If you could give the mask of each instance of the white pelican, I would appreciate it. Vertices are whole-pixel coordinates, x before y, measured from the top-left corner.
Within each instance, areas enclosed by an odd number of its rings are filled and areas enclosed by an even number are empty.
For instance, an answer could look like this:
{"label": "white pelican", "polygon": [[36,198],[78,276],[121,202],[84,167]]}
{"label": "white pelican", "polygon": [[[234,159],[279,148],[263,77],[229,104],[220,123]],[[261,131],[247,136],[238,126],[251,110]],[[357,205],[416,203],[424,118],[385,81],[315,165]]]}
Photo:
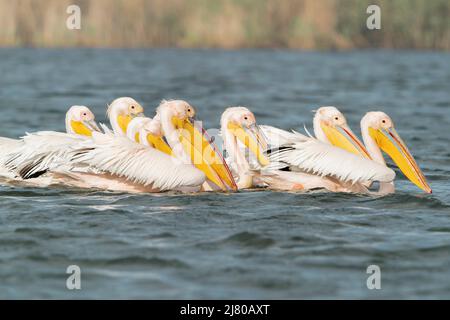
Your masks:
{"label": "white pelican", "polygon": [[[62,163],[66,163],[66,158],[71,156],[70,152],[75,145],[80,142],[91,137],[93,131],[100,131],[96,123],[94,114],[85,106],[73,106],[67,111],[65,121],[66,129],[66,133],[62,133],[50,131],[44,131],[28,134],[20,140],[20,144],[5,154],[0,161],[6,167],[22,179],[28,179],[37,177],[45,173],[49,170],[50,166],[54,167]],[[124,137],[128,123],[134,118],[142,116],[143,112],[143,107],[135,100],[129,97],[122,97],[114,100],[108,107],[107,113],[110,118],[110,122],[116,135]]]}
{"label": "white pelican", "polygon": [[[321,107],[316,111],[313,122],[315,135],[320,141],[331,144],[372,160],[386,167],[385,161],[381,153],[380,148],[391,156],[391,157],[400,169],[411,181],[426,192],[431,194],[431,190],[423,174],[403,141],[396,132],[391,118],[383,112],[370,112],[365,115],[361,121],[361,127],[364,144],[360,141],[349,127],[343,114],[336,107]],[[266,134],[274,141],[278,140],[284,143],[295,141],[300,135],[296,133],[293,133],[267,126],[263,126]],[[394,185],[393,181],[380,182],[378,193],[383,194],[391,193],[395,191]],[[369,187],[373,181],[367,181],[363,184]]]}
{"label": "white pelican", "polygon": [[[263,154],[265,146],[263,136],[257,129],[255,117],[246,107],[231,107],[226,110],[222,116],[221,123],[222,136],[224,140],[225,149],[229,155],[230,165],[237,176],[239,188],[246,188],[257,185],[262,182],[272,189],[285,190],[306,190],[318,188],[324,188],[331,191],[364,192],[368,190],[361,184],[366,181],[390,181],[395,178],[395,174],[391,169],[331,145],[297,133],[291,133],[268,126],[261,126],[263,133],[268,132],[268,128],[273,131],[268,133],[273,136],[280,133],[282,137],[276,139],[284,141],[275,149],[268,150],[270,163]],[[258,172],[251,170],[251,165],[242,152],[242,145],[241,140],[245,145],[255,155],[262,169]],[[240,141],[236,140],[236,136]]]}
{"label": "white pelican", "polygon": [[[368,151],[373,160],[382,165],[387,166],[381,151],[381,150],[390,156],[394,162],[409,180],[427,193],[432,193],[432,189],[427,182],[425,177],[406,145],[400,137],[395,129],[393,121],[385,112],[369,112],[361,119],[361,129],[363,140]],[[380,192],[385,193],[395,192],[393,181],[389,182],[380,182]]]}
{"label": "white pelican", "polygon": [[[334,145],[355,154],[361,155],[371,160],[371,158],[363,144],[353,132],[348,125],[345,117],[336,107],[330,106],[325,106],[319,108],[315,113],[313,120],[313,127],[315,138],[322,142]],[[295,131],[290,132],[270,126],[264,125],[259,126],[262,130],[270,145],[276,146],[288,143],[294,143],[305,138],[305,136]],[[306,130],[308,134],[310,133]]]}
{"label": "white pelican", "polygon": [[[231,173],[226,163],[220,155],[213,143],[207,139],[206,134],[203,129],[198,127],[194,121],[196,113],[195,108],[185,101],[181,100],[163,100],[157,110],[156,116],[153,119],[144,117],[138,117],[127,122],[128,128],[126,134],[129,139],[154,148],[167,154],[174,156],[188,164],[192,164],[206,174],[207,180],[203,186],[203,190],[236,190],[237,188]],[[109,112],[113,128],[120,132],[121,127],[117,123],[121,122],[120,120],[113,124],[114,118],[119,113],[110,108]],[[185,119],[181,120],[180,114],[185,114]]]}
{"label": "white pelican", "polygon": [[2,154],[0,158],[1,167],[7,172],[7,178],[27,179],[36,177],[46,172],[51,163],[63,157],[69,149],[69,147],[92,136],[92,131],[99,131],[94,115],[88,107],[84,106],[72,106],[67,112],[65,117],[66,133],[51,131],[43,131],[32,133],[28,133],[23,137],[5,146],[6,150]]}
{"label": "white pelican", "polygon": [[[22,179],[28,179],[37,177],[47,172],[50,167],[55,167],[68,161],[67,157],[71,156],[70,152],[76,144],[92,136],[92,131],[100,131],[96,123],[94,114],[85,106],[73,106],[67,111],[65,120],[66,128],[66,133],[62,133],[50,131],[44,131],[28,134],[17,142],[14,148],[10,148],[1,158],[0,162],[6,169],[9,178],[16,176]],[[114,100],[108,107],[108,114],[111,124],[116,135],[122,136],[128,124],[133,118],[142,116],[143,112],[143,107],[134,99],[127,97],[122,97]],[[39,184],[39,180],[33,180],[33,184]],[[50,178],[45,181],[52,181]]]}
{"label": "white pelican", "polygon": [[[219,162],[215,163],[216,167],[206,161],[198,149],[206,145],[206,150],[213,150],[202,134],[190,122],[189,115],[193,113],[193,108],[183,101],[164,101],[158,108],[158,115],[157,119],[135,118],[116,128],[127,129],[126,133],[129,138],[120,134],[113,134],[107,129],[105,133],[94,133],[91,138],[71,148],[70,156],[62,163],[57,163],[50,169],[53,174],[71,177],[63,181],[65,185],[87,188],[99,188],[108,190],[132,192],[158,192],[172,190],[191,192],[199,191],[205,182],[207,177],[219,186],[224,183],[220,178],[221,172],[226,172],[225,168],[221,167]],[[114,112],[114,107],[110,107],[110,119],[113,124],[118,115]],[[163,138],[162,133],[169,142],[170,149]],[[197,146],[191,145],[197,140],[201,143]],[[218,166],[222,171],[215,170]],[[193,165],[190,160],[196,160]],[[137,143],[138,139],[142,144]]]}
{"label": "white pelican", "polygon": [[[176,101],[163,101],[158,109],[157,116],[153,119],[145,117],[134,118],[129,124],[127,131],[127,137],[131,140],[156,149],[173,156],[178,157],[188,163],[193,162],[195,166],[206,174],[209,182],[204,184],[203,190],[216,190],[220,189],[224,190],[233,189],[235,185],[232,175],[223,159],[221,159],[211,141],[207,140],[202,136],[207,134],[199,130],[195,127],[191,125],[190,120],[180,124],[177,120],[173,121],[175,127],[181,126],[179,137],[177,137],[177,132],[170,128],[165,128],[169,135],[174,135],[173,145],[178,150],[176,155],[164,138],[160,117],[166,112],[162,109],[169,108],[167,109],[185,108],[189,119],[193,119],[195,115],[195,109],[186,102]],[[217,188],[211,186],[212,182]],[[191,155],[186,155],[187,151]],[[222,175],[225,179],[220,179]]]}
{"label": "white pelican", "polygon": [[[163,100],[157,110],[157,114],[153,119],[145,117],[141,117],[135,118],[128,123],[127,136],[129,139],[153,148],[175,157],[183,161],[187,164],[192,164],[206,174],[207,180],[203,186],[203,190],[235,190],[236,186],[230,171],[225,161],[221,157],[213,143],[207,139],[206,134],[203,129],[198,127],[194,120],[196,112],[195,108],[183,100]],[[183,121],[178,115],[185,114],[186,118]]]}
{"label": "white pelican", "polygon": [[157,109],[157,113],[154,119],[160,121],[162,132],[172,150],[174,156],[180,159],[187,164],[192,164],[205,173],[207,180],[204,186],[204,190],[237,190],[236,184],[227,164],[221,156],[212,142],[207,139],[204,130],[195,125],[193,118],[195,115],[195,109],[185,101],[181,100],[163,100]]}
{"label": "white pelican", "polygon": [[[89,128],[98,128],[94,121],[94,115],[85,107],[74,106],[68,111],[66,116],[67,134],[52,132],[39,132],[28,135],[21,140],[21,147],[8,154],[7,161],[8,168],[17,173],[27,185],[39,186],[62,185],[74,187],[103,189],[114,191],[137,192],[156,192],[168,190],[197,191],[205,180],[204,174],[196,169],[185,165],[178,160],[155,149],[129,141],[123,134],[130,123],[134,125],[127,131],[139,130],[143,140],[164,150],[158,122],[140,116],[144,109],[132,98],[118,98],[108,107],[108,112],[112,126],[115,130],[114,134],[108,130],[105,134],[98,132],[92,133]],[[166,144],[166,152],[172,152]]]}
{"label": "white pelican", "polygon": [[254,174],[251,171],[251,159],[245,155],[245,150],[249,149],[256,158],[254,165],[255,167],[268,165],[269,161],[263,153],[266,147],[256,124],[256,119],[252,112],[244,107],[230,107],[225,110],[221,117],[221,136],[223,140],[223,148],[227,155],[226,160],[235,176],[238,188],[243,189],[250,188],[255,185],[253,178]]}

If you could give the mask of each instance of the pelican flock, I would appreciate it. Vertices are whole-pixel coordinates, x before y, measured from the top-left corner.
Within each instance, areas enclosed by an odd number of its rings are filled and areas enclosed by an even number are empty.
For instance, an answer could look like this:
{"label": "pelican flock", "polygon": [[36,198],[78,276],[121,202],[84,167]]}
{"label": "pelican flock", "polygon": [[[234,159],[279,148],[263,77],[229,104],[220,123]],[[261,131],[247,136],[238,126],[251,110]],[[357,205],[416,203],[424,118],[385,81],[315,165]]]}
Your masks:
{"label": "pelican flock", "polygon": [[315,113],[313,120],[314,137],[307,131],[303,134],[257,123],[255,115],[246,107],[228,107],[220,117],[220,135],[210,137],[196,117],[197,110],[184,100],[162,100],[153,117],[146,117],[144,108],[134,98],[122,97],[111,102],[106,109],[111,128],[104,124],[97,125],[94,114],[87,106],[71,106],[67,112],[65,120],[66,132],[44,131],[29,133],[18,139],[0,137],[0,184],[40,187],[60,186],[137,193],[152,193],[174,191],[187,193],[204,192],[233,192],[244,189],[261,188],[272,190],[304,192],[317,189],[325,191],[370,194],[386,194],[395,192],[394,184],[395,172],[387,166],[382,152],[386,153],[405,176],[415,185],[428,193],[432,191],[425,177],[411,153],[395,129],[392,119],[384,112],[369,112],[361,119],[361,141],[349,126],[343,114],[336,107],[320,107]]}

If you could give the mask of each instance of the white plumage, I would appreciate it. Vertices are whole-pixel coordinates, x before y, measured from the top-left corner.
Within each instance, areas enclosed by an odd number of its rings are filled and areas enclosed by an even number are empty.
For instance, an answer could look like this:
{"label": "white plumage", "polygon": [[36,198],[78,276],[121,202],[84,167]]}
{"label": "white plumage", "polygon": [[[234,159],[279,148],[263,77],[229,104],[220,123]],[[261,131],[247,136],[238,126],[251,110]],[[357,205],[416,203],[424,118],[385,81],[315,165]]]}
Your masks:
{"label": "white plumage", "polygon": [[[28,134],[20,140],[21,144],[12,151],[1,157],[0,161],[5,164],[5,168],[24,179],[29,179],[46,172],[50,172],[50,177],[55,174],[58,178],[54,182],[71,185],[74,179],[82,180],[75,184],[80,187],[96,187],[92,180],[87,181],[86,176],[81,176],[77,174],[93,174],[103,180],[102,174],[107,173],[135,184],[145,187],[149,186],[156,191],[182,190],[200,186],[205,180],[204,174],[192,166],[152,148],[134,142],[124,137],[117,137],[110,131],[106,129],[106,134],[94,133],[92,138],[56,132],[46,131]],[[126,191],[134,187],[122,183],[117,191],[121,190]],[[114,177],[110,177],[107,183],[114,183]],[[49,185],[48,174],[44,184]],[[86,178],[86,184],[81,183]]]}
{"label": "white plumage", "polygon": [[67,151],[69,151],[71,146],[89,138],[88,136],[93,131],[99,130],[95,121],[95,117],[88,107],[84,106],[71,106],[67,112],[65,117],[66,129],[66,133],[50,131],[43,131],[29,134],[17,140],[0,138],[0,146],[2,151],[0,154],[0,174],[18,182],[22,179],[27,179],[39,176],[48,171],[50,166],[66,161]]}
{"label": "white plumage", "polygon": [[185,187],[193,187],[200,186],[205,180],[205,176],[202,172],[191,165],[182,163],[180,160],[165,154],[157,150],[134,142],[124,137],[117,137],[103,134],[95,133],[92,140],[83,142],[76,149],[72,151],[73,157],[70,162],[71,170],[77,170],[77,167],[85,168],[86,166],[107,173],[122,177],[129,181],[145,186],[151,186],[162,191],[178,189]]}
{"label": "white plumage", "polygon": [[89,138],[78,135],[49,131],[42,131],[34,133],[28,133],[11,148],[0,157],[0,163],[7,169],[23,179],[28,179],[40,173],[46,172],[51,166],[55,166],[66,161],[69,156],[70,147]]}
{"label": "white plumage", "polygon": [[392,181],[395,177],[395,172],[388,168],[372,161],[338,148],[311,138],[306,138],[307,140],[290,144],[286,144],[281,147],[270,152],[269,158],[272,162],[268,169],[279,169],[287,165],[296,170],[309,173],[323,177],[328,176],[334,177],[342,182],[361,183],[368,181],[378,181],[383,182]]}
{"label": "white plumage", "polygon": [[324,177],[329,176],[333,177],[343,182],[349,182],[353,184],[369,181],[381,181],[379,182],[392,181],[395,177],[395,172],[387,167],[357,155],[348,152],[342,149],[320,141],[314,138],[306,136],[294,131],[290,132],[273,127],[264,125],[260,127],[271,145],[280,147],[269,154],[271,162],[270,169],[279,169],[288,166],[292,169],[317,175]]}
{"label": "white plumage", "polygon": [[10,151],[15,149],[21,146],[22,142],[21,140],[17,139],[13,139],[2,137],[0,137],[0,178],[3,179],[14,179],[15,175],[13,171],[12,173],[5,165],[6,158],[5,157]]}

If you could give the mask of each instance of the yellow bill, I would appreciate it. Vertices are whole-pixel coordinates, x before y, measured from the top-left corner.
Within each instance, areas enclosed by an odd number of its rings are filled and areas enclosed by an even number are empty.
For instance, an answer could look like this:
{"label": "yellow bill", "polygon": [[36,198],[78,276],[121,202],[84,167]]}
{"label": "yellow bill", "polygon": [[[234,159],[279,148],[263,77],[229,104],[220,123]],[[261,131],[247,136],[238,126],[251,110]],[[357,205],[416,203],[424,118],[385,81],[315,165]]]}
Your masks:
{"label": "yellow bill", "polygon": [[169,155],[173,155],[172,149],[170,147],[163,138],[163,137],[156,136],[152,134],[147,134],[147,140],[150,146],[151,146],[156,149]]}
{"label": "yellow bill", "polygon": [[76,121],[72,120],[71,123],[72,128],[75,133],[79,135],[90,136],[88,137],[92,136],[92,131],[96,131],[100,132],[100,130],[95,122],[96,121]]}
{"label": "yellow bill", "polygon": [[371,159],[371,157],[366,149],[364,145],[348,127],[336,127],[330,126],[324,123],[321,123],[321,127],[325,134],[328,139],[332,145],[339,147],[349,152],[354,154],[361,155],[366,158]]}
{"label": "yellow bill", "polygon": [[237,190],[236,184],[230,170],[225,162],[218,154],[215,150],[216,150],[200,131],[192,125],[189,119],[181,119],[177,117],[173,117],[172,122],[175,127],[181,133],[179,138],[186,152],[190,155],[192,163],[200,170],[205,173],[206,177],[224,191],[229,190]]}
{"label": "yellow bill", "polygon": [[[212,181],[219,186],[224,185],[228,187],[228,189],[237,190],[237,186],[229,168],[225,161],[211,141],[208,140],[205,133],[196,128],[188,119],[183,124],[183,128],[181,131],[181,135],[199,152],[195,152],[195,156],[192,160],[194,164],[200,164],[204,163],[211,167],[220,181],[219,183],[209,178]],[[227,191],[227,188],[223,189]]]}
{"label": "yellow bill", "polygon": [[[249,131],[253,134],[251,135],[240,125],[230,122],[228,124],[228,130],[242,142],[256,157],[261,166],[267,166],[270,162],[267,157],[262,153],[264,152],[263,148],[266,148],[263,137],[261,135],[258,130],[254,129],[253,131],[250,127]],[[256,137],[254,139],[252,135]]]}
{"label": "yellow bill", "polygon": [[432,193],[432,190],[427,182],[425,177],[411,154],[405,144],[396,132],[394,128],[388,129],[377,129],[369,128],[369,133],[376,142],[379,147],[390,156],[395,163],[408,179],[421,189],[428,193]]}
{"label": "yellow bill", "polygon": [[[207,161],[203,159],[203,155],[200,151],[195,148],[189,136],[185,134],[180,134],[180,141],[183,146],[185,150],[190,156],[194,166],[200,170],[205,174],[208,179],[218,186],[222,190],[226,191],[227,189],[223,181],[212,167]],[[185,132],[184,130],[181,132]]]}

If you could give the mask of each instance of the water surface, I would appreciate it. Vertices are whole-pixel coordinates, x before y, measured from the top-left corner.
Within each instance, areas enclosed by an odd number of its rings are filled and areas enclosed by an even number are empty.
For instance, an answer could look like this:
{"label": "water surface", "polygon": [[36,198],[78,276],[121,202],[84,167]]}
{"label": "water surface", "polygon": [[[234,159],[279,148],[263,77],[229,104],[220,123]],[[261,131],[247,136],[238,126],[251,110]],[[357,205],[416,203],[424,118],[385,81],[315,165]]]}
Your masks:
{"label": "water surface", "polygon": [[[369,110],[383,110],[392,116],[400,134],[407,143],[429,180],[434,193],[427,196],[398,173],[396,195],[376,197],[323,193],[300,194],[262,191],[240,192],[235,194],[163,195],[135,195],[79,190],[0,187],[0,298],[7,298],[276,298],[450,298],[450,158],[448,129],[450,125],[450,55],[438,53],[388,52],[313,53],[264,50],[232,51],[200,50],[0,49],[0,136],[18,137],[24,133],[45,129],[64,130],[64,113],[71,104],[89,105],[100,120],[105,121],[105,104],[120,96],[133,96],[145,106],[149,115],[162,98],[181,98],[193,103],[207,128],[217,128],[224,106],[243,105],[251,108],[260,123],[301,130],[304,124],[311,128],[312,110],[322,105],[336,105],[343,111],[354,131],[359,131],[359,119]],[[66,290],[66,267],[74,264],[80,266],[82,274],[82,289],[77,291]],[[368,290],[366,268],[373,264],[380,266],[382,275],[382,290]]]}

